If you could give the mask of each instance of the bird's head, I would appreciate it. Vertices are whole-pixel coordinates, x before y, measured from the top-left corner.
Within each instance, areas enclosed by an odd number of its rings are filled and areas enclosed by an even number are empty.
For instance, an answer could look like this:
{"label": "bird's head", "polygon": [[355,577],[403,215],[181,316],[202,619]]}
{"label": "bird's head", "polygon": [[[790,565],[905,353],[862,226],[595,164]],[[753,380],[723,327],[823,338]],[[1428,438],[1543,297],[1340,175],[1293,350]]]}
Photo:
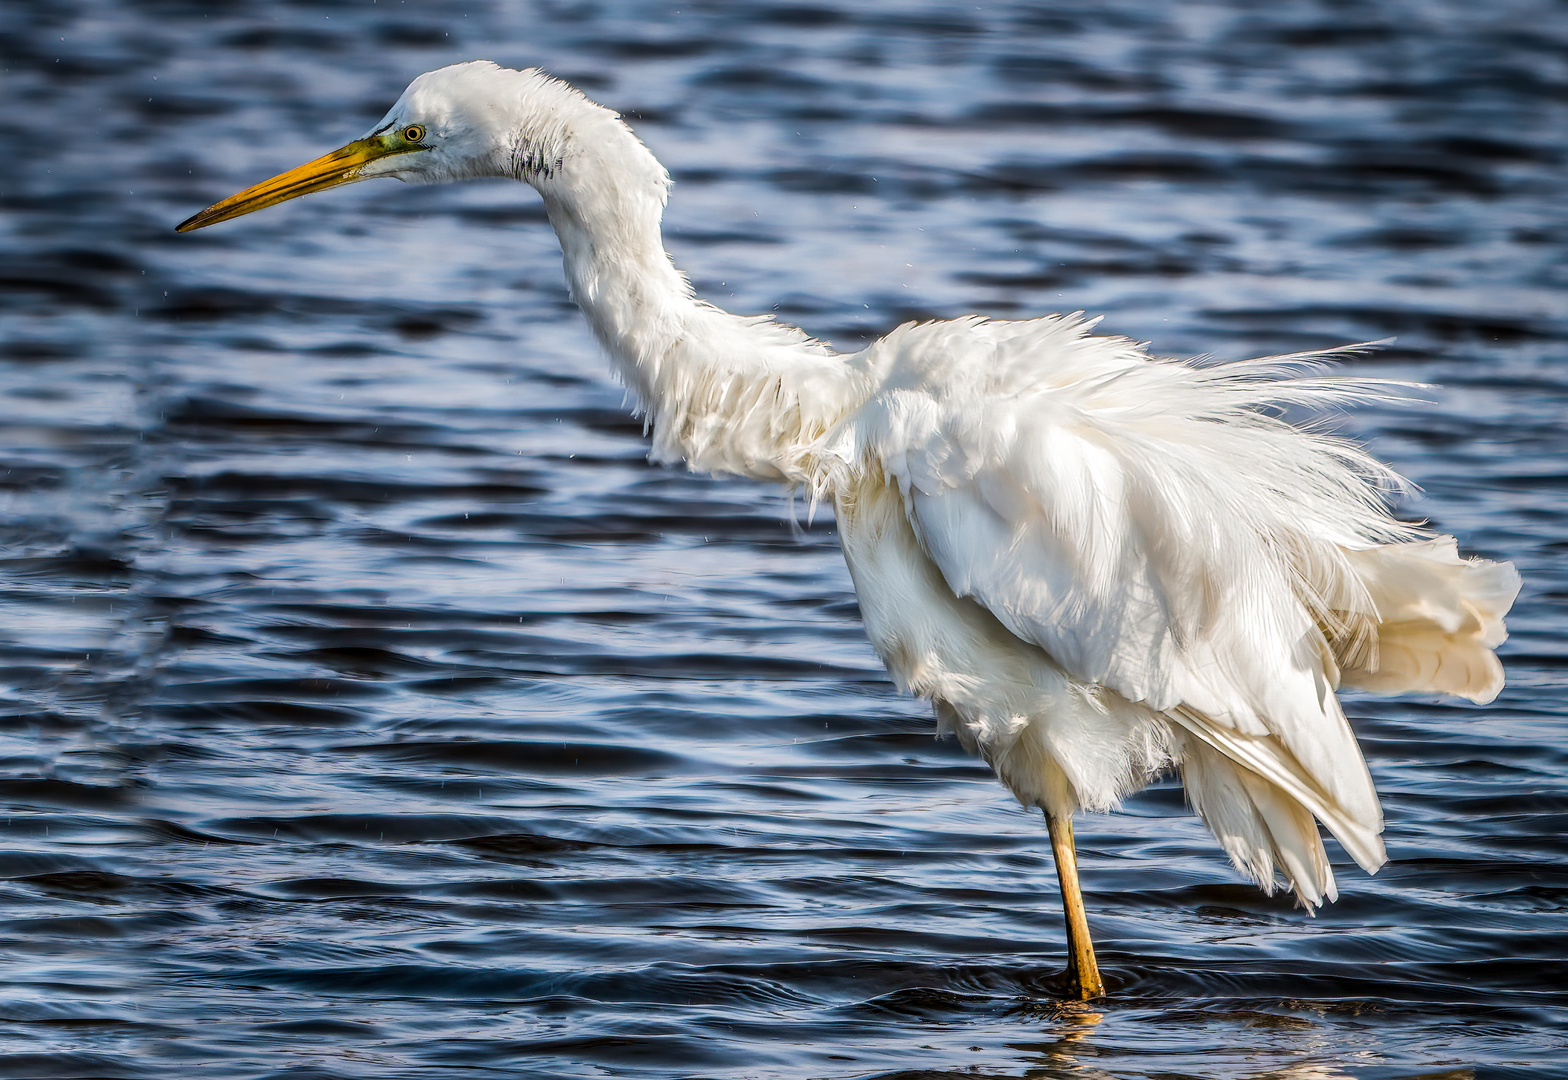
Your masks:
{"label": "bird's head", "polygon": [[506,176],[538,183],[559,171],[568,152],[572,123],[587,110],[614,117],[566,85],[534,69],[520,71],[501,67],[489,61],[472,61],[428,72],[415,79],[370,133],[323,156],[220,201],[178,225],[176,231],[185,232],[247,214],[307,194],[366,179],[389,177],[416,183],[436,183],[489,176]]}

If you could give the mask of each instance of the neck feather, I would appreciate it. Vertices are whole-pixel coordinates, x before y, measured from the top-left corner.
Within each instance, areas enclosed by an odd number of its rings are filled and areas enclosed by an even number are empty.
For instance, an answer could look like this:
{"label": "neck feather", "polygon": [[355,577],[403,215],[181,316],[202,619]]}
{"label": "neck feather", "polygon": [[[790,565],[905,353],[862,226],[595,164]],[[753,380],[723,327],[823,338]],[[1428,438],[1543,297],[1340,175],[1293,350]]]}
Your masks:
{"label": "neck feather", "polygon": [[579,97],[580,104],[561,129],[562,152],[547,171],[522,170],[518,176],[539,189],[562,246],[566,276],[571,292],[645,416],[653,436],[653,459],[662,462],[686,461],[692,468],[823,487],[822,441],[829,427],[867,396],[856,366],[798,330],[764,318],[736,317],[698,299],[664,249],[660,224],[669,183],[667,172],[614,114]]}

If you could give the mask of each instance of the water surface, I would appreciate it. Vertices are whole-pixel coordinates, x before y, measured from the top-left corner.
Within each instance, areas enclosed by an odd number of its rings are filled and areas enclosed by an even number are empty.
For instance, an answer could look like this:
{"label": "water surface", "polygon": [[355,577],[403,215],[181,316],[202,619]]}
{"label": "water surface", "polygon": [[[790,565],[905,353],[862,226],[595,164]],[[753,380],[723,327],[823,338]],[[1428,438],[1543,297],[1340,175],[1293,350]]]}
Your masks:
{"label": "water surface", "polygon": [[[1568,1077],[1568,745],[1564,733],[1568,208],[1568,11],[1554,3],[1009,4],[332,2],[256,5],[50,0],[0,10],[8,170],[0,183],[0,500],[0,829],[0,1074],[21,1077],[453,1077]],[[704,296],[740,312],[774,311],[847,349],[910,318],[1087,310],[1162,352],[1237,357],[1397,336],[1364,370],[1438,385],[1424,406],[1364,409],[1340,422],[1423,487],[1401,507],[1526,575],[1505,653],[1511,686],[1491,709],[1435,700],[1346,699],[1388,812],[1389,866],[1369,879],[1332,846],[1343,898],[1313,918],[1241,881],[1169,781],[1077,829],[1088,901],[1112,997],[1090,1009],[1054,997],[1065,946],[1045,829],[890,685],[865,641],[830,521],[800,522],[785,493],[648,466],[644,438],[562,286],[558,248],[532,192],[502,181],[439,189],[363,184],[184,237],[171,226],[212,201],[361,134],[419,71],[475,56],[548,67],[624,113],[677,177],[667,239]]]}

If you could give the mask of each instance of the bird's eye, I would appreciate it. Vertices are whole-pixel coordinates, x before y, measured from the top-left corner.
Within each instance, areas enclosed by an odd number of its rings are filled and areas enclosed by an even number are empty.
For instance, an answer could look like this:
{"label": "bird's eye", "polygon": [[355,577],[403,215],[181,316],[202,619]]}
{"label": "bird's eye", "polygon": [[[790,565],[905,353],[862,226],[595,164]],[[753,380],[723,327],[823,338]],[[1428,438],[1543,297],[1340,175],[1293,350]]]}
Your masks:
{"label": "bird's eye", "polygon": [[405,140],[410,143],[420,143],[425,137],[426,133],[426,129],[419,125],[411,125],[402,130],[402,135]]}

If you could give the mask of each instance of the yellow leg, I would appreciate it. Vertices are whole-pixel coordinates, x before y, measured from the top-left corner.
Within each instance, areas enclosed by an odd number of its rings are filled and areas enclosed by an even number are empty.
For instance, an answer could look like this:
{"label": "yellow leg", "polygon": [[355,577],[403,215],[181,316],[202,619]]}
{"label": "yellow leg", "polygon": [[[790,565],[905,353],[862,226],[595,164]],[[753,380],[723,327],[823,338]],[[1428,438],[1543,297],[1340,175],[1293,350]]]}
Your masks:
{"label": "yellow leg", "polygon": [[1099,973],[1078,878],[1073,829],[1070,816],[1057,817],[1047,812],[1046,817],[1059,880],[1068,933],[1069,957],[1067,976],[1069,993],[1085,1001],[1104,996],[1104,987]]}

